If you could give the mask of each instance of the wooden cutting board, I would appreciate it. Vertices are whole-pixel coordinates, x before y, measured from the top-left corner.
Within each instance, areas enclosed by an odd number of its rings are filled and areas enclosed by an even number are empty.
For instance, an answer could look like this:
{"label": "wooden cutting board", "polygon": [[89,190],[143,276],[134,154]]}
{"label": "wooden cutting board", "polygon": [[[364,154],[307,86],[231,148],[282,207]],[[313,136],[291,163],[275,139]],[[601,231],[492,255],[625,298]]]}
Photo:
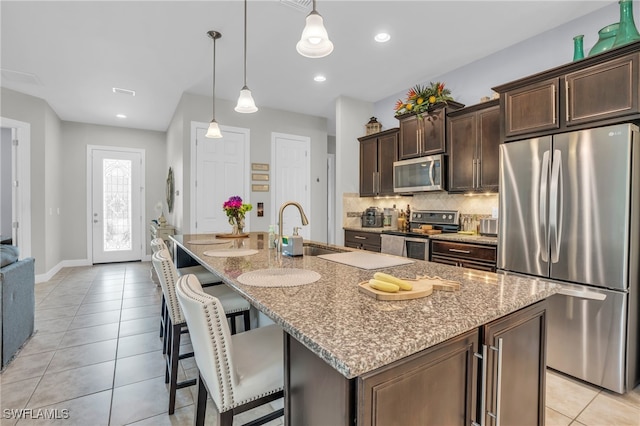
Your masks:
{"label": "wooden cutting board", "polygon": [[370,287],[368,281],[364,281],[358,284],[359,290],[364,293],[379,300],[408,300],[426,297],[432,294],[433,290],[452,291],[460,290],[460,284],[456,282],[441,279],[437,277],[420,276],[414,279],[404,279],[413,285],[413,289],[408,291],[401,290],[395,293],[384,292]]}

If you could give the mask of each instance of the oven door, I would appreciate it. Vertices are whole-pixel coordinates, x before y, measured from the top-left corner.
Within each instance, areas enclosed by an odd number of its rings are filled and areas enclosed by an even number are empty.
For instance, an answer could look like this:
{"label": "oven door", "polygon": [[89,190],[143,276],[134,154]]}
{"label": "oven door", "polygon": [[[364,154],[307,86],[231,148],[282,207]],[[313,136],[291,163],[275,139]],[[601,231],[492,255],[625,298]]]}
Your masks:
{"label": "oven door", "polygon": [[428,261],[429,259],[429,240],[426,238],[405,238],[405,256],[409,258]]}

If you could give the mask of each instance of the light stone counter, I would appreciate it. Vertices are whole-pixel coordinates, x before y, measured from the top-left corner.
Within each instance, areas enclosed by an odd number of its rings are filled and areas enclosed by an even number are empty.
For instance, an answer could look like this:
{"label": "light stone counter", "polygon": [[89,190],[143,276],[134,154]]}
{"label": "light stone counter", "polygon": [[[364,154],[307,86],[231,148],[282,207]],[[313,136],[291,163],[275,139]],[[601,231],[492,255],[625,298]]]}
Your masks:
{"label": "light stone counter", "polygon": [[453,233],[447,233],[445,234],[441,234],[431,235],[430,238],[433,239],[451,241],[467,243],[473,243],[491,245],[497,245],[497,237],[486,236],[476,235],[472,235]]}
{"label": "light stone counter", "polygon": [[414,277],[418,275],[438,276],[461,283],[461,290],[456,292],[434,291],[432,295],[425,298],[403,301],[378,301],[358,291],[357,284],[371,278],[375,271],[359,269],[310,256],[296,258],[282,257],[281,267],[310,269],[321,274],[321,279],[315,283],[296,287],[270,288],[246,286],[236,280],[243,272],[278,267],[275,249],[266,249],[267,233],[251,233],[250,238],[235,243],[259,250],[258,254],[242,257],[218,258],[205,256],[203,252],[216,248],[212,246],[182,243],[193,239],[196,235],[172,236],[179,246],[238,291],[257,308],[278,324],[287,332],[348,379],[356,377],[437,344],[548,297],[556,292],[556,285],[540,280],[494,274],[421,261],[406,265],[380,270],[401,277]]}

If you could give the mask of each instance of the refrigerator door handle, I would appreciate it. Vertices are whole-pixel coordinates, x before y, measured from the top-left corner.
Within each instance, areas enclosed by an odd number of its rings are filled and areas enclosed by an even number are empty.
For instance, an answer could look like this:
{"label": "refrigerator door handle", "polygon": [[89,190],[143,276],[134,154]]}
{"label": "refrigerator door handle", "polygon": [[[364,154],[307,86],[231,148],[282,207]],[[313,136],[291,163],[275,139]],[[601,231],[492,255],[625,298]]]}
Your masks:
{"label": "refrigerator door handle", "polygon": [[594,292],[593,291],[583,290],[583,291],[565,288],[561,288],[557,294],[585,299],[592,300],[603,301],[607,298],[606,294]]}
{"label": "refrigerator door handle", "polygon": [[551,263],[557,263],[559,259],[560,244],[562,231],[563,200],[562,177],[562,155],[560,150],[554,150],[551,177],[551,199],[549,211],[549,221],[551,244]]}
{"label": "refrigerator door handle", "polygon": [[539,219],[538,242],[540,253],[540,257],[543,262],[548,262],[548,243],[547,239],[548,235],[547,222],[547,218],[548,214],[547,209],[547,195],[548,187],[549,165],[549,161],[550,151],[548,150],[543,153],[543,157],[541,169],[541,176],[539,194]]}

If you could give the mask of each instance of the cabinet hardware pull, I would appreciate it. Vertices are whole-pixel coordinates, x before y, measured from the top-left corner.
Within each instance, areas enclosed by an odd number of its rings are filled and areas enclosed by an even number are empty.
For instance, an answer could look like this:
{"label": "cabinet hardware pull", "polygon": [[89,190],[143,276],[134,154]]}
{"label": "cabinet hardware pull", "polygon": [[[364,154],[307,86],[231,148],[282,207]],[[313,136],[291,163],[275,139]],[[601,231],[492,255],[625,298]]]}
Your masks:
{"label": "cabinet hardware pull", "polygon": [[368,238],[360,236],[356,235],[353,237],[356,239],[365,240]]}
{"label": "cabinet hardware pull", "polygon": [[468,254],[472,253],[468,250],[465,250],[450,248],[449,251],[452,252]]}
{"label": "cabinet hardware pull", "polygon": [[477,175],[476,184],[476,188],[479,188],[481,185],[481,175],[480,173],[481,161],[482,160],[478,159],[476,161],[476,171]]}
{"label": "cabinet hardware pull", "polygon": [[487,381],[487,345],[482,344],[482,354],[474,353],[477,358],[481,359],[481,374],[482,372],[481,386],[480,416],[479,422],[472,422],[472,426],[484,426],[485,422],[486,399]]}
{"label": "cabinet hardware pull", "polygon": [[476,186],[476,181],[475,183],[476,175],[476,159],[473,159],[472,162],[472,188],[475,188]]}
{"label": "cabinet hardware pull", "polygon": [[[566,102],[565,100],[566,116],[566,121],[569,122],[570,118],[570,112],[569,108],[571,103],[570,101],[569,94],[569,84],[566,78],[565,79],[565,96]],[[555,107],[555,102],[554,105]]]}
{"label": "cabinet hardware pull", "polygon": [[556,86],[555,84],[551,87],[553,87],[552,96],[552,124],[556,124]]}
{"label": "cabinet hardware pull", "polygon": [[490,349],[496,351],[497,351],[498,360],[497,361],[497,380],[496,400],[495,413],[488,412],[488,415],[495,419],[495,426],[500,426],[500,412],[501,404],[502,382],[501,384],[502,376],[502,366],[503,344],[503,339],[498,337],[498,343],[497,347],[491,346]]}

